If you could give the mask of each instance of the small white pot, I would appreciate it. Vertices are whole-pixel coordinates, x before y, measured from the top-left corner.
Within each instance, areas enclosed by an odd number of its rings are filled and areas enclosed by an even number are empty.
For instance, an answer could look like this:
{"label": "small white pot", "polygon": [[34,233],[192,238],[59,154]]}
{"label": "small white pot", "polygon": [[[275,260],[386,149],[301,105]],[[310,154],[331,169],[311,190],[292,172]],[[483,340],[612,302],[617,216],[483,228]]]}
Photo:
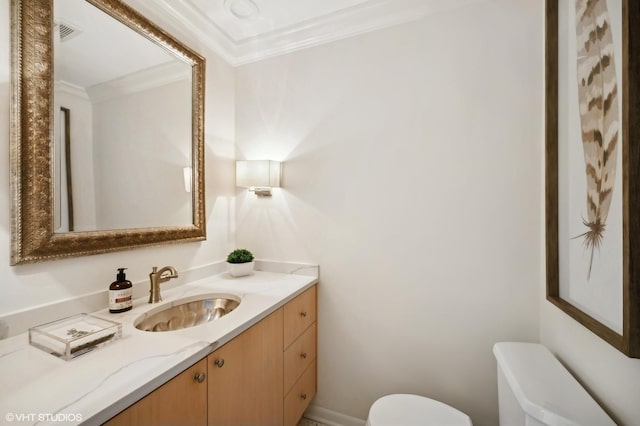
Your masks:
{"label": "small white pot", "polygon": [[252,274],[254,267],[254,261],[243,263],[231,263],[227,262],[229,269],[229,273],[234,277],[239,277],[248,275]]}

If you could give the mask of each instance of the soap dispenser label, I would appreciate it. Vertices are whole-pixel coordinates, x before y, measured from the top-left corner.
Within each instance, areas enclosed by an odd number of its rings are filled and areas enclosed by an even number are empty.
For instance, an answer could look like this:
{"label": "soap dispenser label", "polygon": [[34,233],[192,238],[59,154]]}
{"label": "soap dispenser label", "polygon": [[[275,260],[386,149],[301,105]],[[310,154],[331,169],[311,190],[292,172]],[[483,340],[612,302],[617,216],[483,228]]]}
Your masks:
{"label": "soap dispenser label", "polygon": [[110,310],[127,308],[132,306],[132,289],[124,289],[122,290],[109,290],[109,306]]}

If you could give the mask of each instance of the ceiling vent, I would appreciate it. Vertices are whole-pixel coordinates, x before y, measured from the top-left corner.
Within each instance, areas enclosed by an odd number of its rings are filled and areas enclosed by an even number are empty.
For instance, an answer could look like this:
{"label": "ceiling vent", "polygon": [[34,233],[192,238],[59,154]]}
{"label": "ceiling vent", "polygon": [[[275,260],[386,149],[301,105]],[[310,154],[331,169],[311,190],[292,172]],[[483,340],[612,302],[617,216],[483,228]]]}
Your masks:
{"label": "ceiling vent", "polygon": [[63,21],[59,21],[55,23],[59,29],[60,41],[63,42],[67,41],[73,38],[82,33],[82,30],[77,27],[76,26]]}
{"label": "ceiling vent", "polygon": [[248,20],[256,17],[259,15],[260,11],[258,7],[254,1],[250,0],[225,0],[224,6],[234,17],[240,20]]}

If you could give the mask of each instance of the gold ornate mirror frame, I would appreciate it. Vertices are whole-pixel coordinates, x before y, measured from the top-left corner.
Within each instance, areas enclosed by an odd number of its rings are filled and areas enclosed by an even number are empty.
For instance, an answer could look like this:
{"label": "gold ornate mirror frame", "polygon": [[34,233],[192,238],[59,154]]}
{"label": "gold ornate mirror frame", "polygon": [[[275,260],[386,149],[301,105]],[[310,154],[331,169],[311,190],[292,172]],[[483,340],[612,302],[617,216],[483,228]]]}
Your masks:
{"label": "gold ornate mirror frame", "polygon": [[69,257],[102,253],[170,243],[206,240],[204,186],[204,89],[205,59],[181,43],[119,0],[86,0],[106,13],[192,65],[192,186],[193,224],[189,226],[146,228],[54,234],[52,141],[53,137],[53,0],[12,0],[11,7],[12,82],[11,86],[10,177],[12,207],[11,230],[12,236],[11,265]]}

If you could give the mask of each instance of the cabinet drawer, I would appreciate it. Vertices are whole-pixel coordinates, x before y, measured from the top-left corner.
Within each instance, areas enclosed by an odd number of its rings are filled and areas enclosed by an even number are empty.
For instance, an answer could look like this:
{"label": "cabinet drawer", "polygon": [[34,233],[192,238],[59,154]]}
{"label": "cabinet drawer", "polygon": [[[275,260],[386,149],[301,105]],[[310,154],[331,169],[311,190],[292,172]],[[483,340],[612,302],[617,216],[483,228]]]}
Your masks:
{"label": "cabinet drawer", "polygon": [[291,390],[286,396],[284,400],[284,426],[295,426],[303,415],[311,400],[315,396],[316,390],[316,360],[313,360],[311,364],[305,371],[300,379],[296,382]]}
{"label": "cabinet drawer", "polygon": [[288,347],[284,354],[284,393],[287,394],[296,381],[316,358],[316,349],[317,323],[313,323],[306,331]]}
{"label": "cabinet drawer", "polygon": [[316,321],[316,287],[315,285],[295,298],[284,306],[284,349],[288,348],[298,336],[300,336],[312,323]]}

